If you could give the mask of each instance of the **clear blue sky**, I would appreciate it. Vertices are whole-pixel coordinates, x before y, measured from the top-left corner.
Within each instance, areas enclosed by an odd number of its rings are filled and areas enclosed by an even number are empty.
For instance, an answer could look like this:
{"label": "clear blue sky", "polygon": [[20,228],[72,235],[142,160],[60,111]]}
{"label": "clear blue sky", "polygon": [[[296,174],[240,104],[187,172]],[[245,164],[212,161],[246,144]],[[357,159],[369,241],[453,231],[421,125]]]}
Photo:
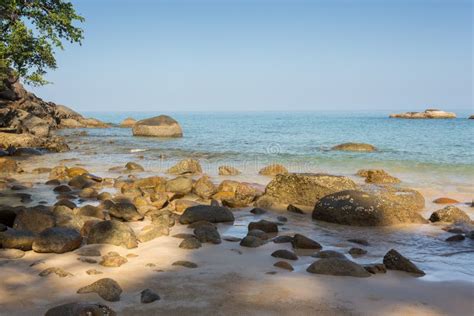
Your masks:
{"label": "clear blue sky", "polygon": [[85,17],[85,39],[82,46],[69,46],[57,55],[59,68],[47,76],[53,85],[35,89],[36,93],[46,99],[70,106],[79,111],[169,111],[312,110],[316,111],[327,110],[422,110],[428,107],[470,111],[473,107],[473,27],[472,23],[473,3],[469,0],[331,0],[324,1],[276,0],[75,0],[76,9]]}

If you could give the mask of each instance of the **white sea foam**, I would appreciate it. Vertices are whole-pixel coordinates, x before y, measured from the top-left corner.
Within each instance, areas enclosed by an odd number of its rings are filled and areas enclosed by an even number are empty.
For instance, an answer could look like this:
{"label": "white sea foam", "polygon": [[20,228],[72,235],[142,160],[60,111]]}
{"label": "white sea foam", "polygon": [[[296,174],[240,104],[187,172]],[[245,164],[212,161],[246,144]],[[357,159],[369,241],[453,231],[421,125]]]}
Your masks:
{"label": "white sea foam", "polygon": [[130,151],[131,153],[144,152],[148,150],[146,149],[131,149]]}

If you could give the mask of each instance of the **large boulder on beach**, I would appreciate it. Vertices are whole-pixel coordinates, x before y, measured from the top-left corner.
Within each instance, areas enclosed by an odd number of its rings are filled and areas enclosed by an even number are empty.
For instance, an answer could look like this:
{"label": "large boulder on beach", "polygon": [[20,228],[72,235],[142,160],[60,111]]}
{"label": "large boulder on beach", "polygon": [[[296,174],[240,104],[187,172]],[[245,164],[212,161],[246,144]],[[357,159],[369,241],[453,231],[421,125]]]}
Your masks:
{"label": "large boulder on beach", "polygon": [[186,160],[182,160],[175,165],[169,168],[165,173],[177,175],[192,174],[198,174],[202,173],[202,169],[200,164],[198,160],[192,159],[184,159]]}
{"label": "large boulder on beach", "polygon": [[396,114],[390,114],[390,118],[416,119],[447,119],[456,118],[456,114],[452,112],[446,112],[441,110],[435,109],[428,109],[423,112],[407,112]]}
{"label": "large boulder on beach", "polygon": [[117,316],[116,312],[109,307],[105,305],[97,303],[73,302],[75,303],[68,303],[53,307],[46,311],[45,316],[84,316],[88,315],[95,316]]}
{"label": "large boulder on beach", "polygon": [[370,144],[362,143],[343,143],[332,147],[332,150],[341,151],[365,152],[373,152],[377,150],[376,147]]}
{"label": "large boulder on beach", "polygon": [[346,177],[323,174],[300,173],[278,174],[267,186],[265,190],[264,196],[282,204],[289,204],[304,205],[313,207],[318,200],[329,194],[345,190],[356,189],[356,184],[350,179]]}
{"label": "large boulder on beach", "polygon": [[420,211],[424,209],[425,205],[425,200],[422,194],[415,190],[409,188],[405,188],[396,186],[386,186],[382,187],[374,187],[366,189],[370,192],[380,197],[381,199],[391,203],[395,203],[400,207],[409,210],[416,211]]}
{"label": "large boulder on beach", "polygon": [[121,219],[125,221],[137,221],[143,219],[143,215],[139,213],[136,207],[133,203],[125,202],[119,202],[115,203],[111,201],[110,201],[108,210],[110,215],[113,217]]}
{"label": "large boulder on beach", "polygon": [[317,202],[314,208],[312,215],[313,219],[340,224],[358,226],[382,226],[406,223],[425,223],[426,221],[414,210],[403,206],[397,203],[385,200],[376,195],[361,191],[355,190],[348,190],[337,192],[326,196]]}
{"label": "large boulder on beach", "polygon": [[61,227],[54,227],[42,231],[34,241],[32,245],[32,249],[36,252],[43,253],[58,253],[58,254],[67,252],[72,251],[80,247],[82,240],[82,236],[77,230]]}
{"label": "large boulder on beach", "polygon": [[124,247],[129,249],[134,248],[138,245],[136,236],[132,229],[128,225],[124,223],[113,220],[108,220],[99,222],[92,226],[88,235],[87,240],[87,244],[110,244]]}
{"label": "large boulder on beach", "polygon": [[37,235],[29,231],[24,231],[12,229],[9,229],[3,232],[0,232],[0,246],[4,248],[8,248],[19,249],[25,251],[32,250],[32,245]]}
{"label": "large boulder on beach", "polygon": [[472,221],[471,220],[469,216],[465,212],[458,208],[454,206],[450,205],[451,206],[446,206],[445,208],[438,210],[432,213],[429,219],[432,222],[460,223],[464,222],[468,223]]}
{"label": "large boulder on beach", "polygon": [[141,136],[164,137],[182,137],[183,135],[182,129],[177,121],[170,117],[165,115],[161,115],[159,116],[139,121],[134,124],[132,130],[134,136]]}
{"label": "large boulder on beach", "polygon": [[24,230],[29,231],[35,233],[39,233],[48,228],[55,226],[55,218],[52,212],[46,207],[38,206],[39,207],[34,207],[20,210],[17,215],[14,222],[13,228],[19,230]]}
{"label": "large boulder on beach", "polygon": [[125,119],[120,123],[120,127],[129,128],[134,126],[137,122],[135,119],[129,117]]}
{"label": "large boulder on beach", "polygon": [[364,269],[364,267],[358,264],[347,259],[333,257],[331,258],[326,258],[320,259],[312,264],[307,268],[307,272],[315,274],[331,275],[338,276],[364,277],[368,277],[372,275]]}
{"label": "large boulder on beach", "polygon": [[234,222],[234,216],[228,208],[224,207],[213,206],[203,205],[198,205],[187,208],[180,218],[180,224],[190,224],[199,221],[207,221],[212,223],[227,222]]}

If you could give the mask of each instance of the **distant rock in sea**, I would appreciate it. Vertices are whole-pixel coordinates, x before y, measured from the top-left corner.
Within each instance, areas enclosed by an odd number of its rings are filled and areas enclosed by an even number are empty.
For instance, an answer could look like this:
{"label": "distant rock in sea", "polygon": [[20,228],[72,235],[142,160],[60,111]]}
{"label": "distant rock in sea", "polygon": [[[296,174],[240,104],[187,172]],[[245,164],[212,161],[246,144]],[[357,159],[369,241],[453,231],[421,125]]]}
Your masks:
{"label": "distant rock in sea", "polygon": [[360,143],[344,143],[339,145],[338,145],[331,148],[332,150],[341,151],[345,151],[364,152],[373,152],[377,150],[378,149],[374,146],[370,144]]}
{"label": "distant rock in sea", "polygon": [[408,112],[396,114],[392,114],[388,117],[393,118],[415,119],[441,119],[456,118],[456,114],[452,112],[446,112],[441,110],[435,109],[428,109],[423,112]]}
{"label": "distant rock in sea", "polygon": [[177,121],[170,117],[165,115],[161,115],[159,116],[139,121],[133,126],[133,136],[141,136],[164,137],[182,137],[183,135],[182,129]]}
{"label": "distant rock in sea", "polygon": [[137,121],[134,119],[130,117],[125,119],[120,123],[120,127],[129,128],[133,127]]}
{"label": "distant rock in sea", "polygon": [[474,119],[474,115],[470,115],[472,116],[469,116],[469,119]]}

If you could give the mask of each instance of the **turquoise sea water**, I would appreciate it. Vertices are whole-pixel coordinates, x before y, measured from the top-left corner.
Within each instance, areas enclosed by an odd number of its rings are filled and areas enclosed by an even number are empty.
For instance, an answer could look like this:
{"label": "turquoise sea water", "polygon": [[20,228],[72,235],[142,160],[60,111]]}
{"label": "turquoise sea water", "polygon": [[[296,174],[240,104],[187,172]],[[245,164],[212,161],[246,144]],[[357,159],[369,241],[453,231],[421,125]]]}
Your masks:
{"label": "turquoise sea water", "polygon": [[[444,120],[413,120],[391,119],[385,114],[358,113],[354,114],[303,112],[286,112],[208,113],[198,112],[194,113],[168,113],[182,124],[184,138],[163,140],[154,138],[131,137],[131,130],[120,128],[89,130],[89,139],[114,140],[114,145],[104,146],[97,144],[101,152],[112,155],[129,152],[133,149],[144,149],[147,157],[166,157],[174,160],[192,156],[211,164],[230,163],[244,169],[257,169],[269,162],[279,162],[288,166],[291,171],[335,171],[341,173],[354,173],[358,168],[375,167],[385,168],[395,173],[415,173],[421,175],[428,172],[433,177],[467,184],[474,181],[474,121],[463,118]],[[85,114],[105,121],[119,124],[126,116],[139,119],[161,114],[157,112],[103,113],[98,112]],[[332,151],[330,147],[345,142],[363,142],[375,145],[379,151],[372,153],[356,153]]]}

